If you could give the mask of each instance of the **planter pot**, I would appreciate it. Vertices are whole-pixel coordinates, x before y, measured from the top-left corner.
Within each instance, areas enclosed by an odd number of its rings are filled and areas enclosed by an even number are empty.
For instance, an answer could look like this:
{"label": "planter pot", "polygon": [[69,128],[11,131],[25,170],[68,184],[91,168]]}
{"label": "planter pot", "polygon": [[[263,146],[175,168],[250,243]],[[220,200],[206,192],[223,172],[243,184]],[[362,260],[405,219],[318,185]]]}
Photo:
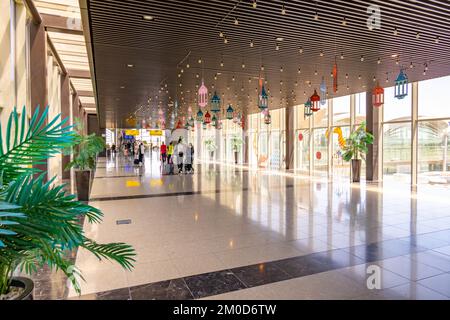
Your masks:
{"label": "planter pot", "polygon": [[210,160],[214,160],[214,151],[210,151]]}
{"label": "planter pot", "polygon": [[12,300],[33,300],[33,296],[34,284],[32,280],[28,278],[20,277],[13,277],[11,280],[11,287],[19,288],[23,288],[24,290],[21,294],[11,299]]}
{"label": "planter pot", "polygon": [[352,178],[353,182],[360,182],[361,166],[361,160],[357,160],[353,159],[352,162]]}
{"label": "planter pot", "polygon": [[238,160],[239,154],[238,152],[234,152],[235,162],[235,164],[238,164]]}
{"label": "planter pot", "polygon": [[84,170],[82,171],[75,171],[76,178],[76,182],[78,198],[79,201],[87,201],[89,200],[91,176],[91,171],[89,170]]}

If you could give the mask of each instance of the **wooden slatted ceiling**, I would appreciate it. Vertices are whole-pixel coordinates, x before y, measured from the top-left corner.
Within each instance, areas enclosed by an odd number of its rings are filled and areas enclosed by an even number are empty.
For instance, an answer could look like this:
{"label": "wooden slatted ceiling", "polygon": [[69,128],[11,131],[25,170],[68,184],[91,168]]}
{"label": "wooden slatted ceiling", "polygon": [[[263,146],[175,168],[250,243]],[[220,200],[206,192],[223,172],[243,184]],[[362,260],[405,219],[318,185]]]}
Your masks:
{"label": "wooden slatted ceiling", "polygon": [[[110,127],[124,126],[123,119],[139,108],[156,108],[159,104],[170,111],[169,103],[177,99],[186,111],[188,104],[195,108],[196,87],[203,77],[210,90],[225,94],[225,103],[256,113],[257,79],[261,75],[260,66],[264,65],[262,76],[266,79],[271,98],[271,109],[300,104],[319,86],[323,75],[329,88],[333,80],[330,75],[336,57],[339,68],[339,90],[337,94],[329,94],[329,98],[369,90],[374,86],[374,76],[383,86],[391,86],[401,66],[408,67],[407,72],[412,82],[450,74],[450,2],[434,0],[349,1],[345,0],[317,1],[257,1],[257,9],[252,7],[253,0],[170,0],[166,1],[110,0],[90,0],[88,4],[92,37],[101,123]],[[382,12],[382,29],[370,31],[367,27],[367,7],[372,4],[380,5]],[[182,66],[184,72],[179,76],[181,69],[176,66],[189,54]],[[154,21],[143,20],[143,14],[155,17]],[[277,36],[285,39],[278,43],[280,50],[276,50]],[[219,36],[221,31],[228,40],[228,45]],[[286,10],[285,15],[280,14],[283,3]],[[316,10],[319,17],[318,21],[313,20]],[[425,63],[429,69],[424,76]],[[133,64],[135,68],[127,68],[127,64]],[[341,23],[345,17],[346,27]],[[233,24],[236,17],[239,25]],[[197,64],[200,57],[203,63]]]}

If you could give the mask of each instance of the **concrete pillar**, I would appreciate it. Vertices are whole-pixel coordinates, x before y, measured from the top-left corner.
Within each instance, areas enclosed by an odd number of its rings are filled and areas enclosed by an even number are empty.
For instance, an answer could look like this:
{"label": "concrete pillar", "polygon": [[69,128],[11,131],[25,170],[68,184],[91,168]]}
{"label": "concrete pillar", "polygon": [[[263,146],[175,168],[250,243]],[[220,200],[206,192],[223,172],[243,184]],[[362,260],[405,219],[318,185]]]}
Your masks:
{"label": "concrete pillar", "polygon": [[[71,102],[70,81],[69,76],[62,74],[61,77],[61,118],[63,119],[68,118],[68,121],[65,126],[70,125],[71,119]],[[62,179],[70,179],[70,171],[66,171],[65,169],[67,165],[70,161],[70,155],[62,155]]]}
{"label": "concrete pillar", "polygon": [[383,137],[382,128],[382,108],[374,108],[372,101],[372,92],[368,91],[366,95],[366,113],[367,131],[373,134],[375,139],[373,145],[369,147],[369,151],[366,158],[366,181],[382,181],[382,165],[383,167],[382,158],[382,135]]}
{"label": "concrete pillar", "polygon": [[[47,72],[47,35],[43,24],[38,24],[30,23],[30,76],[31,108],[33,114],[39,105],[41,112],[48,104]],[[48,164],[43,164],[41,165],[34,166],[46,173],[44,179],[47,180],[47,174]]]}
{"label": "concrete pillar", "polygon": [[291,107],[286,107],[285,112],[285,121],[286,135],[285,152],[286,162],[285,160],[286,166],[286,170],[294,169],[294,165],[295,139],[294,134],[295,136],[295,117],[294,106],[289,106]]}
{"label": "concrete pillar", "polygon": [[411,133],[411,139],[412,137],[411,146],[411,184],[414,189],[417,186],[418,180],[418,130],[418,82],[414,82],[412,85],[412,117],[411,126],[412,124]]}

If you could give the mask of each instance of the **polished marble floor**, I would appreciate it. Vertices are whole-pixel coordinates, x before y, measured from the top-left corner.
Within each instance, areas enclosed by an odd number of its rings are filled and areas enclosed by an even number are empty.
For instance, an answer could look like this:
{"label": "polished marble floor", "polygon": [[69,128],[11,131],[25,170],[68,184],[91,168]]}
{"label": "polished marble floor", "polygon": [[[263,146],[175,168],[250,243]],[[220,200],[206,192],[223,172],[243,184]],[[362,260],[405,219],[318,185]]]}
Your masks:
{"label": "polished marble floor", "polygon": [[[90,204],[104,211],[104,222],[100,225],[85,224],[85,234],[99,242],[126,242],[134,246],[138,254],[135,271],[129,272],[110,262],[99,263],[97,259],[81,250],[77,253],[76,262],[86,281],[82,283],[82,297],[69,289],[68,298],[73,299],[432,299],[450,299],[450,198],[447,190],[437,187],[424,187],[412,192],[407,185],[351,184],[343,179],[311,178],[286,172],[263,171],[245,167],[213,163],[198,164],[194,175],[163,176],[156,156],[147,156],[145,165],[139,168],[132,165],[131,161],[120,157],[99,159],[91,194]],[[368,289],[368,269],[375,266],[380,284],[374,289]],[[131,223],[121,224],[124,219]]]}

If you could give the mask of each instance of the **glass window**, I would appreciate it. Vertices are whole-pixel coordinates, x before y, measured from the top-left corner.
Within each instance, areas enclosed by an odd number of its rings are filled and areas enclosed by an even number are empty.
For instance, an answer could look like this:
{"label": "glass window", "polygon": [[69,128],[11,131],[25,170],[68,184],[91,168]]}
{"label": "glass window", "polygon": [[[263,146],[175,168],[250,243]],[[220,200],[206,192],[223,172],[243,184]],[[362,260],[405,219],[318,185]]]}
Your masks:
{"label": "glass window", "polygon": [[427,118],[431,117],[438,118],[450,117],[450,76],[446,77],[440,78],[424,81],[419,82],[419,94],[418,98],[419,108],[419,118]]}
{"label": "glass window", "polygon": [[317,112],[314,113],[313,117],[314,127],[319,128],[328,127],[328,113],[329,109],[328,106],[328,102],[327,100],[327,104],[323,106],[321,104],[321,110]]}
{"label": "glass window", "polygon": [[418,149],[418,175],[419,183],[429,183],[450,184],[450,176],[446,173],[450,172],[450,162],[448,158],[450,154],[450,119],[445,121],[423,121],[419,122],[418,137],[419,144]]}
{"label": "glass window", "polygon": [[333,121],[334,125],[349,125],[350,123],[350,96],[348,95],[349,96],[345,96],[333,99]]}
{"label": "glass window", "polygon": [[366,120],[366,102],[367,94],[368,93],[364,92],[362,93],[356,94],[355,100],[355,124],[360,124],[364,121]]}
{"label": "glass window", "polygon": [[314,129],[314,167],[315,171],[323,172],[327,172],[328,168],[328,155],[327,140],[326,135],[327,129]]}
{"label": "glass window", "polygon": [[259,149],[257,163],[258,161],[258,167],[267,168],[269,159],[268,153],[269,154],[268,138],[269,136],[268,132],[260,132],[259,137]]}
{"label": "glass window", "polygon": [[310,165],[310,134],[309,130],[297,130],[296,138],[297,152],[297,164],[296,169],[302,171],[309,171]]}
{"label": "glass window", "polygon": [[309,117],[306,117],[305,119],[304,112],[304,105],[300,105],[295,107],[297,119],[296,128],[299,129],[304,129],[309,128]]}
{"label": "glass window", "polygon": [[271,138],[271,142],[270,163],[270,168],[273,169],[280,169],[281,167],[281,151],[280,142],[281,136],[279,131],[274,131],[270,133]]}
{"label": "glass window", "polygon": [[408,84],[408,88],[409,95],[403,99],[398,99],[394,97],[394,87],[385,88],[385,103],[383,107],[384,109],[384,122],[392,121],[405,120],[410,120],[412,111],[411,96],[411,84]]}
{"label": "glass window", "polygon": [[383,127],[384,131],[383,148],[383,155],[384,165],[383,167],[385,179],[389,177],[404,181],[409,181],[411,172],[411,123],[397,123],[393,124],[385,124]]}

